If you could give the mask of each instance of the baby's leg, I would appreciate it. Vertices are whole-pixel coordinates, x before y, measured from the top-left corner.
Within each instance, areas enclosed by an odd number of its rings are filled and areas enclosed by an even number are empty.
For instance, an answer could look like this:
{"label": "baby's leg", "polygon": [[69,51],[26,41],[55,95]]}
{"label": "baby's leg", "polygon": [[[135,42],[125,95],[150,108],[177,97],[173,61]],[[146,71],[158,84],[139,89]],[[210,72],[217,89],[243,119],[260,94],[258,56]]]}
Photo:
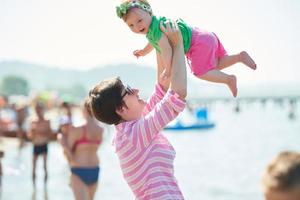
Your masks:
{"label": "baby's leg", "polygon": [[239,62],[243,63],[244,64],[254,70],[256,69],[256,65],[253,59],[249,56],[247,52],[243,51],[241,53],[233,55],[228,55],[224,56],[218,60],[218,64],[217,69],[220,70],[221,70],[228,67],[233,65]]}
{"label": "baby's leg", "polygon": [[237,95],[237,84],[236,77],[233,75],[229,75],[218,70],[210,70],[205,74],[201,76],[197,77],[199,78],[208,81],[218,83],[223,83],[227,85],[231,91],[234,97],[238,96]]}

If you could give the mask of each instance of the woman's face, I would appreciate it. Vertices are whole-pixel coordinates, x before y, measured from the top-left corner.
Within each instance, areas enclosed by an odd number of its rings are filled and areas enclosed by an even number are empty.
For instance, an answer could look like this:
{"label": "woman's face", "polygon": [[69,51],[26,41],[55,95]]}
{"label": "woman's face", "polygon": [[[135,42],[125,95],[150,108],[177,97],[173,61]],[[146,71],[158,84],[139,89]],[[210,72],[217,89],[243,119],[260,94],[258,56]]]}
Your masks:
{"label": "woman's face", "polygon": [[146,104],[146,102],[139,97],[139,90],[137,89],[132,89],[128,86],[125,86],[123,90],[121,95],[123,100],[124,104],[120,110],[119,109],[119,113],[124,120],[127,121],[135,120],[141,118],[142,114],[143,111]]}
{"label": "woman's face", "polygon": [[151,15],[147,12],[139,8],[132,8],[128,13],[126,16],[125,21],[124,19],[125,22],[131,30],[132,32],[140,34],[147,34],[151,23],[152,19]]}

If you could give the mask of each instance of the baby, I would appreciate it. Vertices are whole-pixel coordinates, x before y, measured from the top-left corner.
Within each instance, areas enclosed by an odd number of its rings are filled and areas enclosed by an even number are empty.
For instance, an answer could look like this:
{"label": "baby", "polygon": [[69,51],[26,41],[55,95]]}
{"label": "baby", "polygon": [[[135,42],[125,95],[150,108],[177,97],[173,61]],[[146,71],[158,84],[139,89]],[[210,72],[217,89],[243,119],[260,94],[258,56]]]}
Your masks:
{"label": "baby", "polygon": [[[179,27],[183,37],[184,50],[192,72],[195,76],[203,80],[213,82],[226,84],[231,91],[233,96],[237,97],[237,81],[235,75],[229,75],[221,71],[223,69],[233,65],[239,62],[254,70],[256,69],[256,65],[252,58],[244,51],[234,55],[228,55],[222,44],[215,33],[192,27],[179,18],[176,22]],[[116,8],[117,15],[128,25],[132,32],[139,34],[144,34],[148,40],[148,44],[143,49],[134,51],[133,53],[136,57],[145,56],[155,48],[157,55],[157,63],[165,68],[161,76],[163,78],[167,78],[170,76],[170,72],[172,55],[172,49],[167,38],[160,29],[160,24],[166,23],[167,19],[164,17],[158,17],[153,15],[151,7],[147,0],[125,0],[118,6]]]}

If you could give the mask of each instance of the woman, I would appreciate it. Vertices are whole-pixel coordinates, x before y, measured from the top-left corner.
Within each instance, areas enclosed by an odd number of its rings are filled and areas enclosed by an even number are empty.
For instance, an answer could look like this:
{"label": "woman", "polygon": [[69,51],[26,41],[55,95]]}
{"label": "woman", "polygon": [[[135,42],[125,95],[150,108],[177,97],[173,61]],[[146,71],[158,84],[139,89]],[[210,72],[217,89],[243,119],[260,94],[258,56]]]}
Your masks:
{"label": "woman", "polygon": [[166,30],[161,24],[161,28],[165,33],[172,44],[173,54],[171,76],[169,80],[158,78],[164,69],[159,61],[158,66],[157,77],[158,81],[154,93],[147,103],[139,98],[139,90],[124,85],[119,78],[115,78],[102,81],[90,91],[90,103],[94,116],[99,120],[106,123],[115,125],[116,131],[114,138],[114,146],[119,159],[123,175],[135,196],[139,200],[157,199],[162,200],[173,199],[179,200],[184,199],[174,175],[174,168],[173,163],[175,156],[175,150],[161,131],[164,127],[178,115],[185,107],[186,87],[186,69],[181,35],[176,24],[173,22],[171,27],[169,22]]}
{"label": "woman", "polygon": [[35,186],[36,174],[36,166],[38,157],[41,156],[43,157],[44,169],[44,181],[46,184],[48,175],[47,168],[47,161],[48,145],[49,139],[51,136],[52,132],[50,124],[50,120],[45,119],[44,114],[44,108],[43,104],[39,103],[36,103],[35,107],[36,119],[31,122],[30,127],[28,134],[29,140],[30,138],[33,144],[33,165],[32,178],[34,186]]}
{"label": "woman", "polygon": [[99,164],[100,162],[99,158],[97,154],[97,150],[102,142],[103,133],[103,129],[98,125],[92,117],[89,108],[85,102],[83,114],[87,122],[83,125],[78,127],[74,127],[69,124],[64,124],[61,128],[63,134],[59,134],[58,139],[64,148],[64,152],[69,162],[71,170],[71,176],[70,185],[73,191],[76,200],[93,200],[97,187],[100,170]]}

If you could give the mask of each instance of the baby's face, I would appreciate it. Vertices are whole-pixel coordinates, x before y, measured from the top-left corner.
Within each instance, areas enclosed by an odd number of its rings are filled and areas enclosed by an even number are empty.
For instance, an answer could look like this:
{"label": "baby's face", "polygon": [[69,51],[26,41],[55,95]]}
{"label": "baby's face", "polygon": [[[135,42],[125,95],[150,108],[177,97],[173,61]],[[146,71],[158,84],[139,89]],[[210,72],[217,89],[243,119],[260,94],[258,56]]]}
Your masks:
{"label": "baby's face", "polygon": [[125,19],[124,20],[125,22],[131,30],[132,32],[140,34],[147,34],[152,20],[152,16],[147,12],[139,8],[132,8],[127,14]]}

